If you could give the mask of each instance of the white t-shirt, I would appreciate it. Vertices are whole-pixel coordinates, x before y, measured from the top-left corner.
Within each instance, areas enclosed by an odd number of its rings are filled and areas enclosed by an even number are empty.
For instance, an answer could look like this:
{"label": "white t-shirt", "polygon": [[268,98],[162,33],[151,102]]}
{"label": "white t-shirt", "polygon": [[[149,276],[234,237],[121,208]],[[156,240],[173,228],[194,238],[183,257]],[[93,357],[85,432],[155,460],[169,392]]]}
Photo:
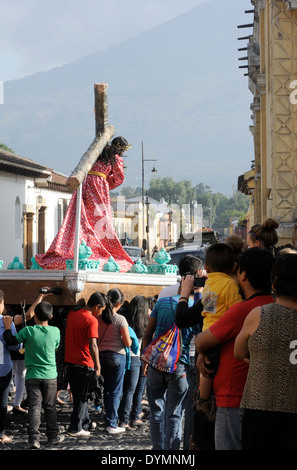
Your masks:
{"label": "white t-shirt", "polygon": [[179,281],[178,283],[174,284],[175,285],[168,286],[164,288],[163,288],[158,297],[158,299],[162,298],[163,297],[170,297],[176,295],[177,295],[178,290],[180,285]]}

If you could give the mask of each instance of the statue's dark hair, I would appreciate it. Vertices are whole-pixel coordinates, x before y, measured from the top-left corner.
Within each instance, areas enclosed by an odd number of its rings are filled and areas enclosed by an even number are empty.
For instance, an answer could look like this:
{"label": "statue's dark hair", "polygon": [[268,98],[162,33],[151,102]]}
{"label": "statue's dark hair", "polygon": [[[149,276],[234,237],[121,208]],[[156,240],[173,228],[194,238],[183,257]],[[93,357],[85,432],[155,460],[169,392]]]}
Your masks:
{"label": "statue's dark hair", "polygon": [[116,155],[120,155],[121,156],[124,152],[126,150],[130,147],[127,141],[124,137],[117,137],[112,140],[111,144],[107,144],[104,148],[102,152],[99,156],[97,160],[101,161],[105,164],[109,164],[113,165],[115,161],[115,157]]}

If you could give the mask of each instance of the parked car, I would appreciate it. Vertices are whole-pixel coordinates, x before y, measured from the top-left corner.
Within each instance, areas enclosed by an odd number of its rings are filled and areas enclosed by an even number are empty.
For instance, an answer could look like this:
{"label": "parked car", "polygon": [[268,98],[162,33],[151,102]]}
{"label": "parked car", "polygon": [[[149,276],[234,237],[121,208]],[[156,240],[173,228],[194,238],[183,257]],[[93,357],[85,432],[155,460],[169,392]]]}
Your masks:
{"label": "parked car", "polygon": [[176,249],[176,243],[174,242],[169,242],[166,247],[166,251],[171,251]]}
{"label": "parked car", "polygon": [[187,246],[181,247],[175,250],[170,251],[168,254],[170,255],[171,259],[168,263],[169,264],[173,264],[178,266],[181,259],[190,254],[202,260],[203,264],[205,263],[205,253],[204,249],[199,246],[194,246],[190,247],[188,244]]}
{"label": "parked car", "polygon": [[145,254],[144,250],[140,247],[136,246],[132,246],[128,245],[130,246],[123,246],[123,247],[126,252],[131,258],[134,263],[139,259],[141,259],[142,263],[145,263]]}

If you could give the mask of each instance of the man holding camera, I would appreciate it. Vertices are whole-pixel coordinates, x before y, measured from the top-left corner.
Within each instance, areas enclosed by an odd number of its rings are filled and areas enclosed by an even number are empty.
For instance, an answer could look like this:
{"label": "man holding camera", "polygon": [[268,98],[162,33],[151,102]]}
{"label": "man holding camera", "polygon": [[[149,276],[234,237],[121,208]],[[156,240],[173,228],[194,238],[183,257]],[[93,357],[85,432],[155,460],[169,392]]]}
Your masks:
{"label": "man holding camera", "polygon": [[[150,430],[153,450],[178,450],[179,448],[182,436],[182,421],[186,408],[190,411],[185,416],[184,439],[184,449],[189,448],[189,430],[191,430],[192,406],[192,393],[188,393],[190,381],[191,383],[190,360],[190,348],[191,340],[200,330],[196,327],[191,328],[184,328],[182,331],[182,351],[178,362],[177,369],[172,373],[158,371],[149,366],[145,368],[144,373],[147,371],[147,391],[150,408]],[[143,339],[142,346],[144,350],[153,337],[157,336],[164,330],[171,325],[174,320],[176,307],[178,303],[179,297],[180,283],[178,283],[179,288],[176,294],[165,297],[161,297],[157,302],[150,316],[148,325]],[[203,264],[201,260],[191,255],[187,255],[180,261],[179,266],[180,274],[184,277],[187,273],[196,274],[202,270]]]}

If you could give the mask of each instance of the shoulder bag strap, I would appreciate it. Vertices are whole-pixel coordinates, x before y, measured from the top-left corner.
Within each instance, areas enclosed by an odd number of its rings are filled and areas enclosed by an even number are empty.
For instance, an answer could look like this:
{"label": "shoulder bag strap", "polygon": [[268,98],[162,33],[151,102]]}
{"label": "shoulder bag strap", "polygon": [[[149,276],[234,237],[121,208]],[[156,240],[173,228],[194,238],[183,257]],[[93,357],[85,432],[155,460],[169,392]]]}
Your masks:
{"label": "shoulder bag strap", "polygon": [[110,324],[107,324],[103,334],[99,341],[98,342],[98,346],[99,346],[102,340],[109,325]]}

